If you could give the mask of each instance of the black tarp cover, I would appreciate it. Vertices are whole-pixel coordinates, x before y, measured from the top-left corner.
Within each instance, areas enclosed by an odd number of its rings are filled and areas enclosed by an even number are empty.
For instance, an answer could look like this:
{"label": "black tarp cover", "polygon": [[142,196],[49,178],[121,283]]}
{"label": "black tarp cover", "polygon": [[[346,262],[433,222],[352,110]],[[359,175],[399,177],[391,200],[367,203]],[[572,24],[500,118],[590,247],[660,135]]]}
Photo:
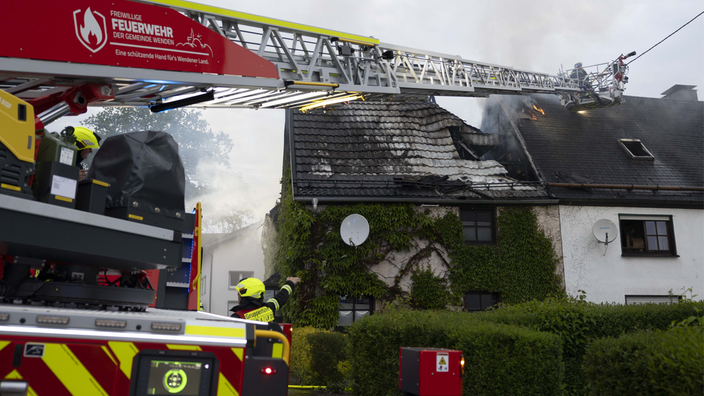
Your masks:
{"label": "black tarp cover", "polygon": [[105,140],[96,154],[86,177],[109,183],[106,205],[106,209],[126,207],[136,202],[139,209],[155,213],[155,208],[159,208],[159,213],[166,216],[183,218],[185,178],[183,163],[178,153],[178,145],[171,135],[157,131],[140,131],[111,136]]}

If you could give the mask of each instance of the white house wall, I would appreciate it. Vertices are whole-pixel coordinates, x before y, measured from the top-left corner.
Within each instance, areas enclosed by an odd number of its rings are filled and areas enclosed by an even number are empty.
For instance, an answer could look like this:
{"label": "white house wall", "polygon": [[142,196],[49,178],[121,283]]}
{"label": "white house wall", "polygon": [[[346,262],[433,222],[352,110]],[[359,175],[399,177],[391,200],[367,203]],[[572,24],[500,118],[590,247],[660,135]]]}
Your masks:
{"label": "white house wall", "polygon": [[209,266],[209,273],[205,276],[210,276],[209,287],[204,297],[204,308],[211,313],[229,316],[228,309],[228,301],[234,301],[238,299],[236,290],[229,288],[229,271],[252,271],[257,279],[263,280],[264,272],[264,256],[260,242],[261,227],[255,231],[245,233],[222,243],[204,247],[203,271],[205,275],[205,268]]}
{"label": "white house wall", "polygon": [[[407,251],[392,251],[384,260],[370,267],[370,271],[374,273],[390,287],[394,285],[396,277],[412,257],[420,251],[428,246],[429,242],[425,240],[415,239],[412,242],[413,246]],[[422,259],[418,263],[418,267],[423,268],[430,268],[436,276],[447,278],[449,274],[447,265],[450,261],[448,253],[441,244],[435,244],[441,254],[434,251],[431,255]],[[421,206],[416,208],[416,210],[424,213],[435,219],[440,218],[449,213],[453,213],[459,217],[459,209],[455,207]],[[410,292],[412,283],[411,279],[412,271],[410,271],[399,280],[399,287],[405,292]],[[378,300],[374,310],[380,309]]]}
{"label": "white house wall", "polygon": [[556,273],[561,281],[561,286],[563,289],[565,280],[562,244],[560,228],[560,219],[559,206],[536,206],[532,208],[536,216],[536,222],[539,230],[551,241],[555,254],[559,261],[556,264]]}
{"label": "white house wall", "polygon": [[[704,292],[704,210],[690,209],[567,206],[559,206],[566,290],[569,295],[576,296],[580,294],[579,290],[585,290],[588,301],[625,303],[625,295],[668,295],[671,289],[675,294],[681,292],[683,288],[693,287],[693,293],[698,295],[700,300]],[[604,219],[610,220],[619,227],[619,214],[644,215],[663,215],[672,216],[672,224],[678,257],[621,257],[620,229],[618,238],[610,244],[605,253],[605,245],[597,242],[592,233],[592,227],[597,220]]]}

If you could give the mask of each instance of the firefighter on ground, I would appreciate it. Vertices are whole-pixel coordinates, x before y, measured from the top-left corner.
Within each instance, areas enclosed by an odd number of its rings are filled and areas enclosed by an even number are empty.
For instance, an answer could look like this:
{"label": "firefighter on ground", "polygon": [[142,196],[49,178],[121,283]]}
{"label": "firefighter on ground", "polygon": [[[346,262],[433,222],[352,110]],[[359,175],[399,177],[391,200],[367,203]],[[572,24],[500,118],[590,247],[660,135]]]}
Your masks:
{"label": "firefighter on ground", "polygon": [[101,137],[85,127],[68,127],[64,130],[69,134],[73,133],[76,139],[75,145],[78,149],[79,157],[75,165],[80,168],[79,173],[79,181],[86,179],[87,167],[87,163],[84,163],[89,154],[93,153],[93,149],[98,149]]}
{"label": "firefighter on ground", "polygon": [[230,316],[259,321],[266,322],[273,322],[275,313],[279,309],[286,303],[292,292],[296,284],[300,282],[300,278],[296,277],[289,277],[278,293],[273,297],[264,302],[264,297],[265,287],[262,281],[255,278],[245,278],[241,280],[235,288],[238,292],[239,296],[239,304],[230,310],[234,313]]}

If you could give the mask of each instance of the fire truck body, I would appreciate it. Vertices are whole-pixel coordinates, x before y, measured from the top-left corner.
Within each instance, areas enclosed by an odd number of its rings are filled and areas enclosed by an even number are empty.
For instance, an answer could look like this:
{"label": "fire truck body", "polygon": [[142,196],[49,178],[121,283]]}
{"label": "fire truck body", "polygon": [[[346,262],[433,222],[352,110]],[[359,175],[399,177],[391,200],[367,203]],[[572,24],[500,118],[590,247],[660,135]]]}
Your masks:
{"label": "fire truck body", "polygon": [[[233,319],[201,312],[179,312],[149,309],[145,312],[117,312],[13,306],[0,306],[0,367],[0,392],[3,386],[26,384],[26,395],[106,395],[207,395],[286,394],[287,378],[287,361],[276,357],[257,357],[253,355],[254,340],[258,336],[264,338],[279,337],[280,333],[259,330],[265,323]],[[267,367],[272,373],[267,375]]]}
{"label": "fire truck body", "polygon": [[[202,312],[145,309],[154,299],[155,293],[143,270],[176,268],[182,262],[183,236],[179,223],[176,230],[142,223],[145,218],[131,214],[122,218],[104,215],[105,195],[97,213],[76,209],[82,200],[101,201],[93,196],[83,197],[76,194],[76,181],[53,173],[61,163],[56,161],[34,162],[31,155],[34,141],[33,106],[1,90],[0,97],[6,111],[0,112],[0,148],[2,152],[2,185],[0,189],[0,253],[2,260],[0,319],[0,395],[73,395],[138,396],[151,394],[174,395],[286,395],[288,380],[289,339],[278,328],[265,323],[232,318]],[[49,162],[53,165],[47,177],[53,182],[46,202],[37,201],[30,187],[33,171]],[[195,251],[190,282],[197,285],[199,254]],[[199,250],[199,219],[192,234],[195,250]],[[120,273],[119,288],[115,281],[108,281],[107,270]],[[66,194],[65,187],[54,190],[56,179],[73,186]],[[199,290],[189,286],[190,295],[197,295]]]}

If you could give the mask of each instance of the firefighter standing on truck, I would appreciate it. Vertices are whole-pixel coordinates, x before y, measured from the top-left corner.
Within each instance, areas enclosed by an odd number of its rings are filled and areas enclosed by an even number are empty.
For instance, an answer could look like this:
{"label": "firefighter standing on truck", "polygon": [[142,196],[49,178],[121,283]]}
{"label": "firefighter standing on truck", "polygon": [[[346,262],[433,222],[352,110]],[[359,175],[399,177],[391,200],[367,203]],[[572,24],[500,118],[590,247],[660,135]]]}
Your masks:
{"label": "firefighter standing on truck", "polygon": [[79,157],[75,165],[80,168],[79,173],[79,181],[86,179],[87,169],[87,163],[82,162],[87,159],[88,155],[92,153],[94,149],[98,150],[101,137],[89,129],[84,127],[67,127],[64,131],[68,133],[72,133],[76,139],[75,145],[78,149]]}
{"label": "firefighter standing on truck", "polygon": [[296,277],[288,277],[285,283],[276,295],[265,302],[263,301],[265,289],[263,282],[255,278],[245,278],[241,280],[235,288],[238,292],[240,300],[238,305],[232,308],[232,317],[254,320],[265,322],[273,322],[275,313],[279,309],[286,303],[292,292],[296,284],[300,282],[300,278]]}

